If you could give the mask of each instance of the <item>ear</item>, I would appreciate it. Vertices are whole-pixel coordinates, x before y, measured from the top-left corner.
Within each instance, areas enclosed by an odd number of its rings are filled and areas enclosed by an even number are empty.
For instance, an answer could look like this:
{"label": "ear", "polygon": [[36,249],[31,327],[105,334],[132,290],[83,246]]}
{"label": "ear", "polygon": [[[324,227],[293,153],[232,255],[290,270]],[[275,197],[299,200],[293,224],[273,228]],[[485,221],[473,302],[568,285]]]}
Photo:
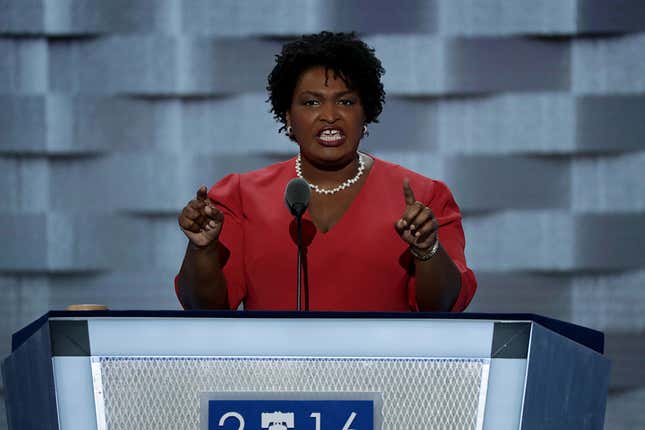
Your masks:
{"label": "ear", "polygon": [[290,126],[291,121],[290,118],[290,114],[288,110],[286,113],[286,125],[287,127]]}

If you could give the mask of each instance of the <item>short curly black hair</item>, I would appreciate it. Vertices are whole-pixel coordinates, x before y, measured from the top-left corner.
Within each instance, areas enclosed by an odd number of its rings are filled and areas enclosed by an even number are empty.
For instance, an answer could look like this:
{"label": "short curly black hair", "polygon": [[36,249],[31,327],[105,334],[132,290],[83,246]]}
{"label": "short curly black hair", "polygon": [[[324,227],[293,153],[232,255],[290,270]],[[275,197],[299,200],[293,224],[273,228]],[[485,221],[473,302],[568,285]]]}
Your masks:
{"label": "short curly black hair", "polygon": [[271,105],[271,111],[277,121],[283,124],[279,131],[286,130],[286,114],[291,105],[295,86],[302,73],[311,67],[322,66],[338,75],[349,88],[357,91],[366,117],[366,123],[378,122],[378,117],[382,111],[385,100],[385,93],[381,79],[385,71],[380,61],[374,54],[374,50],[358,38],[356,33],[335,33],[324,31],[317,34],[305,35],[284,45],[280,54],[276,56],[276,65],[269,75],[267,88]]}

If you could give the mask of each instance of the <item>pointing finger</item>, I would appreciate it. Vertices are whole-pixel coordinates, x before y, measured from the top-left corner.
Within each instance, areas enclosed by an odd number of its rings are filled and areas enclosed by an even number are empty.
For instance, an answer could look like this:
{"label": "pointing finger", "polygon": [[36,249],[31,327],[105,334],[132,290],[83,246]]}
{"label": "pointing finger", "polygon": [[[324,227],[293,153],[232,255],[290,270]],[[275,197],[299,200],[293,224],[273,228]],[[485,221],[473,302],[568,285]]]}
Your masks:
{"label": "pointing finger", "polygon": [[207,196],[207,189],[205,185],[201,185],[196,194],[196,198],[199,200],[203,201],[206,200]]}
{"label": "pointing finger", "polygon": [[408,178],[404,178],[403,183],[403,192],[405,200],[406,205],[412,205],[414,204],[416,200]]}

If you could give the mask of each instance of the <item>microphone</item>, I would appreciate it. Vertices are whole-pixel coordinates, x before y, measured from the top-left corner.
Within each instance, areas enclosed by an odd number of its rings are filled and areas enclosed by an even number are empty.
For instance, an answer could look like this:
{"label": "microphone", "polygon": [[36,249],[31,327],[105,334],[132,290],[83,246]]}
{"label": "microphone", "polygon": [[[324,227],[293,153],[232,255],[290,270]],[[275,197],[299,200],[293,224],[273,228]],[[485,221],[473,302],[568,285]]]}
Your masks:
{"label": "microphone", "polygon": [[293,215],[299,218],[303,215],[307,208],[310,200],[311,194],[310,188],[308,184],[304,179],[298,178],[293,178],[287,185],[285,193],[285,202],[292,215]]}
{"label": "microphone", "polygon": [[311,194],[310,188],[307,182],[301,178],[293,178],[287,185],[285,192],[285,203],[291,214],[296,217],[298,254],[297,257],[297,311],[301,311],[301,295],[302,287],[301,283],[302,279],[301,271],[302,265],[303,248],[302,243],[302,224],[301,219],[308,206],[310,200]]}

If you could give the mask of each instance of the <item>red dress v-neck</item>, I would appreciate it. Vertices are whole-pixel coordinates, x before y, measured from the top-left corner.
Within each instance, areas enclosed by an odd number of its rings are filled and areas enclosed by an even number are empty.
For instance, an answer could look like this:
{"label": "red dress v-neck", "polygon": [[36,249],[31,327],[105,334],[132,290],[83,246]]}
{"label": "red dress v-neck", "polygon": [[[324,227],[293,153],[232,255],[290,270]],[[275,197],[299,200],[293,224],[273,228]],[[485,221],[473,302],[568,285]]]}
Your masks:
{"label": "red dress v-neck", "polygon": [[[446,185],[439,181],[429,179],[400,166],[374,158],[374,163],[361,189],[345,213],[327,233],[318,232],[307,212],[303,217],[303,232],[307,246],[306,257],[307,280],[302,305],[310,310],[337,311],[404,311],[417,310],[413,266],[408,248],[395,231],[394,224],[402,215],[405,206],[402,191],[403,178],[408,178],[417,199],[431,208],[439,223],[439,240],[461,273],[461,291],[452,311],[463,311],[473,297],[476,287],[475,274],[467,267],[464,255],[465,242],[459,209]],[[284,192],[287,182],[295,177],[295,158],[248,173],[228,175],[209,190],[209,197],[226,217],[219,241],[231,252],[223,271],[227,280],[230,307],[235,310],[242,301],[246,310],[296,310],[296,271],[297,253],[295,220],[284,204]]]}

